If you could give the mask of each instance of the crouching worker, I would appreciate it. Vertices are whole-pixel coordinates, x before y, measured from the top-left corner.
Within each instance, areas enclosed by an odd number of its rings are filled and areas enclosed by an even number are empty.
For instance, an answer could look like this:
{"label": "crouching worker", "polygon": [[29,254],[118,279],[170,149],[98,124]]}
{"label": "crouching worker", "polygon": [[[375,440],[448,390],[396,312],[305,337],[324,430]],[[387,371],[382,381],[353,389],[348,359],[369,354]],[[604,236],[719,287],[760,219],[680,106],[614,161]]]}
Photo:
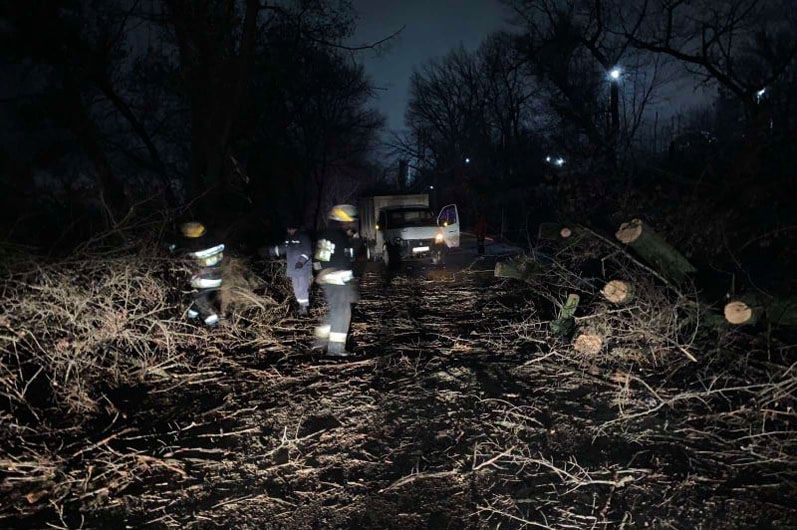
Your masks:
{"label": "crouching worker", "polygon": [[201,319],[204,324],[211,327],[218,325],[219,319],[217,307],[218,292],[222,284],[221,266],[223,259],[223,253],[225,246],[214,241],[207,235],[205,226],[198,222],[187,222],[180,225],[180,233],[181,237],[179,243],[170,246],[170,250],[177,252],[188,258],[192,273],[190,280],[190,285],[193,289],[192,296],[192,302],[187,312],[187,317],[192,320]]}
{"label": "crouching worker", "polygon": [[319,271],[316,280],[323,288],[328,310],[328,314],[324,324],[316,328],[316,347],[326,347],[327,355],[341,357],[351,355],[346,349],[346,345],[351,318],[351,304],[357,301],[358,297],[353,272],[353,250],[346,230],[352,228],[358,216],[355,207],[350,205],[337,205],[329,212],[329,224],[318,240],[314,257],[314,268]]}
{"label": "crouching worker", "polygon": [[294,294],[299,307],[298,313],[305,316],[308,312],[310,287],[312,282],[312,267],[310,262],[312,243],[309,234],[300,228],[300,223],[292,222],[286,228],[286,239],[284,243],[268,249],[270,257],[284,258],[287,262],[287,274],[291,281]]}

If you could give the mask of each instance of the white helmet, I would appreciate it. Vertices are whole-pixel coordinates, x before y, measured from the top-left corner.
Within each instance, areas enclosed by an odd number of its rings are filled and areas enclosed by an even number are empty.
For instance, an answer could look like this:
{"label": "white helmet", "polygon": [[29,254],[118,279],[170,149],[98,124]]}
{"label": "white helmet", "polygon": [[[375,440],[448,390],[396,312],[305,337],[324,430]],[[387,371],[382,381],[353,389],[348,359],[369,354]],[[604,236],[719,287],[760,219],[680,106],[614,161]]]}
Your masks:
{"label": "white helmet", "polygon": [[355,206],[348,204],[340,204],[333,206],[329,213],[328,218],[331,220],[343,222],[351,222],[356,220],[358,216],[357,210]]}

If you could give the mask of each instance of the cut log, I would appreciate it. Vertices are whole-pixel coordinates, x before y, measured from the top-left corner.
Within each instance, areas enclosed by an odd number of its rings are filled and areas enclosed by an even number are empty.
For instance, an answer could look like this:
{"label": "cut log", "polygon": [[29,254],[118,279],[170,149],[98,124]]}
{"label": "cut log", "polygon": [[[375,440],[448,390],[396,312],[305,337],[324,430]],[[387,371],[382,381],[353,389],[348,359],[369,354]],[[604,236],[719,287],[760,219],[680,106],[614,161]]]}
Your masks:
{"label": "cut log", "polygon": [[514,263],[508,262],[497,262],[494,271],[494,276],[501,278],[510,278],[524,281],[527,277],[527,273],[519,269]]}
{"label": "cut log", "polygon": [[602,289],[601,293],[605,299],[614,304],[622,304],[630,302],[634,297],[634,292],[633,285],[629,282],[621,280],[611,280]]}
{"label": "cut log", "polygon": [[797,326],[797,298],[787,297],[766,299],[766,297],[750,294],[731,300],[725,304],[723,312],[726,321],[733,325],[753,325],[765,319],[768,324],[777,327],[781,326],[792,327]]}
{"label": "cut log", "polygon": [[576,227],[573,225],[566,225],[558,223],[546,222],[540,224],[538,231],[538,239],[551,240],[561,240],[570,238],[576,231]]}
{"label": "cut log", "polygon": [[696,268],[680,253],[639,219],[635,219],[621,225],[615,236],[621,242],[629,246],[644,260],[666,280],[677,285],[683,284],[692,273],[696,272]]}
{"label": "cut log", "polygon": [[550,323],[550,328],[555,335],[564,337],[572,335],[576,328],[574,316],[580,300],[580,297],[576,294],[569,294],[565,303],[560,310],[558,318]]}
{"label": "cut log", "polygon": [[540,271],[542,267],[538,262],[531,260],[514,260],[506,262],[497,262],[494,271],[494,276],[501,278],[510,278],[524,281],[528,281],[532,276]]}
{"label": "cut log", "polygon": [[574,341],[573,346],[576,351],[582,354],[591,355],[596,355],[602,350],[604,342],[603,337],[597,334],[585,332],[578,335]]}
{"label": "cut log", "polygon": [[761,308],[749,305],[745,302],[740,300],[735,300],[726,304],[724,308],[724,315],[727,322],[734,325],[750,324],[751,325],[756,323],[761,315]]}

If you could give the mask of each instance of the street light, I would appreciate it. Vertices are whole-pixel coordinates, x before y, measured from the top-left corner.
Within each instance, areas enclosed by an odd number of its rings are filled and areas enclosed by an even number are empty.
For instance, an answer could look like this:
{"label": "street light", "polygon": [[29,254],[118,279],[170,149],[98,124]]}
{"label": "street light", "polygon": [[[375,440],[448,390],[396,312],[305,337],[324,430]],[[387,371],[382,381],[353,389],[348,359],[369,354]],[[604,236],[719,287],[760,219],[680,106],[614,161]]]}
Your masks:
{"label": "street light", "polygon": [[468,157],[466,157],[464,161],[466,163],[464,164],[469,164],[471,161],[472,160]]}
{"label": "street light", "polygon": [[757,103],[760,103],[765,94],[766,94],[767,90],[766,88],[761,89],[755,93]]}
{"label": "street light", "polygon": [[614,66],[608,73],[608,78],[612,81],[619,81],[620,77],[622,76],[623,70],[618,66]]}

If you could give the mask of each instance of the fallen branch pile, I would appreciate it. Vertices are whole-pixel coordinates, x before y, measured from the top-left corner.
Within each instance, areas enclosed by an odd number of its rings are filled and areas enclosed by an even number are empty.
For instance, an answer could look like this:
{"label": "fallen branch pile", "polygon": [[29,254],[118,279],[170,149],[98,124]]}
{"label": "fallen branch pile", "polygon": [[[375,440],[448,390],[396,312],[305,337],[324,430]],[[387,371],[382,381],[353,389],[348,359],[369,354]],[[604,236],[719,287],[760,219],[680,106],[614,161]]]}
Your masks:
{"label": "fallen branch pile", "polygon": [[[755,495],[791,498],[797,475],[797,438],[794,431],[797,406],[797,370],[793,346],[779,339],[773,328],[791,325],[794,307],[789,299],[746,298],[748,306],[731,296],[725,306],[713,307],[702,299],[693,279],[695,268],[671,246],[639,221],[624,224],[616,234],[620,244],[585,227],[540,229],[543,243],[532,255],[496,267],[495,276],[524,280],[535,295],[533,314],[549,316],[547,321],[522,322],[515,327],[518,336],[552,347],[551,355],[565,363],[575,363],[613,385],[618,415],[589,425],[593,436],[618,435],[637,447],[658,447],[665,444],[689,454],[692,478],[719,487],[729,484]],[[514,449],[496,461],[551,468],[554,464]],[[578,488],[583,474],[575,462],[557,465],[562,484]],[[504,499],[484,508],[511,519],[524,512],[515,499]],[[614,488],[626,487],[644,469],[615,474],[604,483]],[[768,327],[752,328],[758,316]],[[520,443],[508,439],[495,450]],[[576,524],[577,520],[567,516],[559,524]],[[569,310],[576,295],[579,301],[575,313]],[[601,523],[593,515],[588,524]]]}
{"label": "fallen branch pile", "polygon": [[139,248],[104,256],[79,255],[43,265],[39,259],[18,257],[4,262],[0,308],[0,389],[2,425],[0,432],[0,469],[4,469],[0,495],[0,516],[31,514],[48,505],[61,509],[72,502],[85,506],[98,505],[151,473],[184,476],[185,462],[153,455],[129,443],[143,426],[127,415],[138,408],[134,397],[160,392],[170,395],[218,377],[219,369],[235,351],[256,351],[275,347],[272,329],[286,316],[287,306],[276,301],[285,299],[287,288],[282,280],[263,281],[233,259],[225,266],[226,283],[221,298],[228,320],[213,333],[185,321],[187,272],[181,263],[153,250],[157,245],[142,244]]}

